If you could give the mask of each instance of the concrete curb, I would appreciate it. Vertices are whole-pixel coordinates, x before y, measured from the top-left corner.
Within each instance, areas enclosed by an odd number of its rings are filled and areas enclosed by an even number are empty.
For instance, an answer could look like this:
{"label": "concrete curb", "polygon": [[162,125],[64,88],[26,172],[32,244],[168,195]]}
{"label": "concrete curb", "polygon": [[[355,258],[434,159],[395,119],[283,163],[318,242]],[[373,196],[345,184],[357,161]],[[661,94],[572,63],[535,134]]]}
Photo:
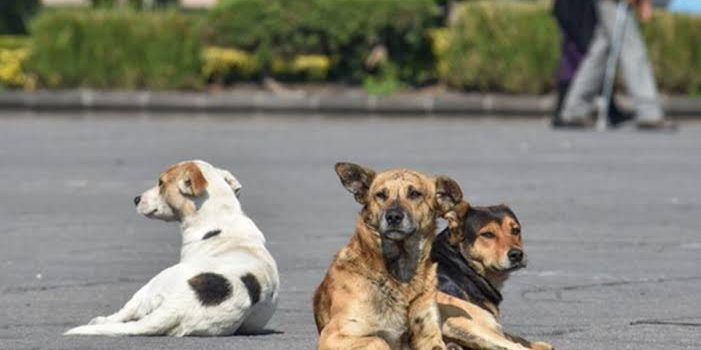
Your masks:
{"label": "concrete curb", "polygon": [[[8,91],[0,93],[0,110],[26,110],[49,111],[81,110],[110,111],[137,110],[141,111],[164,112],[236,113],[241,112],[302,113],[333,114],[337,113],[407,115],[448,115],[542,117],[551,115],[555,102],[554,96],[509,95],[491,94],[468,94],[448,92],[438,94],[416,93],[402,93],[389,96],[370,96],[356,90],[333,93],[315,93],[297,92],[286,94],[276,94],[264,91],[236,91],[217,93],[177,92],[68,90],[54,91],[43,90],[34,92]],[[669,115],[681,117],[701,117],[701,99],[677,96],[663,97],[663,107]]]}

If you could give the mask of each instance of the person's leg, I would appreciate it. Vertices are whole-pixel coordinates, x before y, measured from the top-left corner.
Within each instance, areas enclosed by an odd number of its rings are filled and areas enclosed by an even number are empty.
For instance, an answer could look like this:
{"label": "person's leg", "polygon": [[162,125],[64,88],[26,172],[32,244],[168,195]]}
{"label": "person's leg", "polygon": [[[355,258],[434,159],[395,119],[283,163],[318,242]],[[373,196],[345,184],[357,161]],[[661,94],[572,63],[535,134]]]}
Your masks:
{"label": "person's leg", "polygon": [[584,59],[576,73],[565,99],[564,106],[560,114],[561,118],[564,122],[573,122],[590,119],[590,116],[596,111],[595,99],[600,93],[605,71],[605,64],[609,50],[610,42],[603,27],[599,24],[595,30],[594,37],[587,53]]}
{"label": "person's leg", "polygon": [[[641,37],[637,22],[633,13],[629,11],[626,25],[620,59],[620,65],[626,88],[635,101],[636,117],[639,122],[654,122],[662,120],[665,116],[658,102],[656,84],[646,52],[645,44]],[[599,20],[608,34],[608,37],[612,37],[616,23],[616,2],[604,0],[599,2],[600,14]]]}
{"label": "person's leg", "polygon": [[572,49],[574,46],[572,41],[563,30],[562,32],[562,39],[560,63],[557,74],[557,100],[556,107],[553,114],[551,122],[553,125],[557,125],[561,124],[560,115],[564,102],[564,100],[575,72],[583,56],[575,57],[574,54],[580,54]]}
{"label": "person's leg", "polygon": [[553,125],[561,122],[560,115],[564,104],[564,100],[572,80],[559,80],[557,87],[557,97],[555,109],[552,121]]}

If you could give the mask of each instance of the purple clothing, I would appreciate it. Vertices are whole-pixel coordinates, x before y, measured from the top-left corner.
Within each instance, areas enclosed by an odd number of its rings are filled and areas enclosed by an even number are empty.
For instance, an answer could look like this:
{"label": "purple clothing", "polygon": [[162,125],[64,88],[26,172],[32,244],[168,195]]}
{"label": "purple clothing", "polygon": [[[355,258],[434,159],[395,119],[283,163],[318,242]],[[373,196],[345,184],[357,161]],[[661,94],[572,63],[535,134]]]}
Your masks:
{"label": "purple clothing", "polygon": [[565,82],[570,82],[573,78],[579,66],[587,53],[579,50],[574,40],[573,40],[564,32],[562,32],[562,52],[561,59],[557,75],[558,82],[562,83]]}

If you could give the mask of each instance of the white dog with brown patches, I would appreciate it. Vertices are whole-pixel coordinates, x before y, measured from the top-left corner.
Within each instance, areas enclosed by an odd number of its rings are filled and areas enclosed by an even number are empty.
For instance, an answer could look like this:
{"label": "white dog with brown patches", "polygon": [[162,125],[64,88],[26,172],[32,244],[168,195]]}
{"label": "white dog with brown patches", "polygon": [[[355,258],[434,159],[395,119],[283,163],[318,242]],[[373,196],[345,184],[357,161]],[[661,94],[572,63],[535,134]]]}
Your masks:
{"label": "white dog with brown patches", "polygon": [[121,310],[109,316],[95,318],[87,325],[74,328],[64,334],[70,335],[97,335],[118,336],[139,335],[216,336],[260,332],[274,313],[277,303],[279,280],[276,263],[265,247],[265,238],[253,221],[244,214],[237,198],[241,185],[231,173],[201,161],[186,161],[174,165],[160,175],[158,184],[134,199],[138,212],[146,217],[169,221],[180,221],[182,235],[181,262],[162,271],[137,292]]}

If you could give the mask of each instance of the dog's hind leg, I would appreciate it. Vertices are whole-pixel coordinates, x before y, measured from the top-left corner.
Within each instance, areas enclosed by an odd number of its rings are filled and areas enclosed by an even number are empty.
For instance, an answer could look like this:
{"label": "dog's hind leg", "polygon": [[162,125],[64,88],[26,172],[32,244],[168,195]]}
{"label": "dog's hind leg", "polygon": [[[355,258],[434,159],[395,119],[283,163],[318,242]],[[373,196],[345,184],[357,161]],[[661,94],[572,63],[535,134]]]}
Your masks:
{"label": "dog's hind leg", "polygon": [[92,319],[88,324],[91,325],[111,323],[120,323],[139,320],[157,308],[162,303],[163,297],[159,295],[150,295],[149,290],[148,291],[149,285],[147,285],[138,290],[134,295],[120,310],[113,314],[108,316],[99,316]]}
{"label": "dog's hind leg", "polygon": [[146,316],[161,305],[165,295],[171,291],[172,287],[163,287],[166,286],[173,286],[177,281],[182,269],[180,263],[164,270],[153,278],[145,285],[137,291],[127,303],[117,312],[108,316],[100,316],[93,319],[87,324],[92,325],[110,323],[122,323],[132,321],[136,321]]}
{"label": "dog's hind leg", "polygon": [[173,332],[179,323],[180,319],[179,314],[171,308],[167,308],[161,307],[137,321],[95,324],[80,326],[69,330],[63,335],[93,335],[116,336],[161,335],[173,334],[174,335],[182,335]]}

